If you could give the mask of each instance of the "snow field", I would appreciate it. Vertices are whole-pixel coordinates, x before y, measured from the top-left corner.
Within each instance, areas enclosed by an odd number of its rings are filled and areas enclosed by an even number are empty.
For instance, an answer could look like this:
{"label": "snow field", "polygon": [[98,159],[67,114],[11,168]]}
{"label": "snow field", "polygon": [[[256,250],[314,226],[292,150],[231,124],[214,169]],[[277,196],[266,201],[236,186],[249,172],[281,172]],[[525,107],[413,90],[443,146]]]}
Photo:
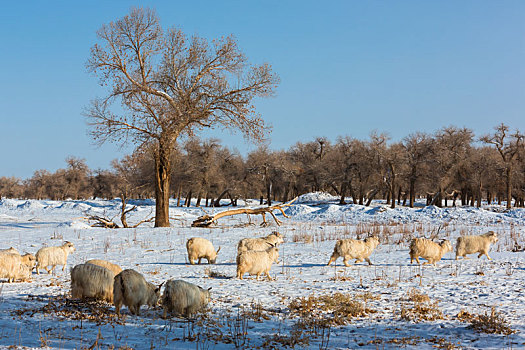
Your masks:
{"label": "snow field", "polygon": [[[283,347],[302,337],[308,339],[295,344],[297,348],[388,348],[402,345],[411,348],[432,348],[439,342],[470,348],[517,348],[525,346],[523,332],[525,325],[525,252],[512,252],[515,242],[524,247],[525,210],[517,209],[502,213],[486,208],[387,208],[379,203],[371,207],[349,205],[339,206],[325,195],[308,194],[307,200],[286,210],[291,219],[281,218],[285,222],[279,229],[272,223],[271,227],[246,226],[246,216],[239,216],[219,221],[219,227],[208,229],[190,228],[191,221],[203,213],[199,208],[171,208],[170,216],[175,217],[170,228],[105,229],[89,227],[81,217],[89,213],[111,217],[120,211],[120,201],[32,201],[0,200],[0,248],[15,247],[21,252],[35,252],[42,246],[60,245],[65,240],[73,242],[78,250],[68,258],[67,274],[57,267],[55,275],[33,275],[31,283],[2,284],[0,296],[0,346],[41,347],[44,343],[51,348],[76,348],[92,346],[100,330],[99,346],[104,347],[211,349]],[[81,306],[67,303],[70,281],[68,268],[94,258],[104,259],[141,272],[148,281],[159,284],[170,278],[186,280],[206,288],[212,287],[212,298],[206,318],[193,322],[178,319],[162,320],[162,311],[143,309],[140,317],[132,316],[125,307],[122,323],[103,315],[98,321],[89,320],[90,310],[84,312],[86,319],[80,320],[71,314]],[[352,318],[347,325],[331,326],[324,334],[296,333],[299,316],[292,314],[289,305],[295,299],[341,293],[366,301],[366,307],[375,311],[364,316]],[[483,233],[493,229],[501,238],[491,249],[492,262],[472,254],[469,260],[454,260],[454,253],[447,253],[436,267],[411,265],[408,252],[409,238],[438,233],[439,238],[448,238],[455,246],[455,238],[461,235]],[[236,245],[240,238],[264,236],[276,230],[286,237],[280,248],[280,264],[273,266],[271,272],[274,281],[258,281],[248,276],[242,281],[235,278]],[[333,266],[326,266],[337,239],[363,237],[369,233],[378,234],[382,242],[371,255],[372,267],[365,263],[344,267],[340,257]],[[455,316],[463,310],[473,314],[489,313],[491,306],[502,314],[516,333],[508,336],[475,332]],[[216,248],[222,247],[215,265],[188,265],[185,244],[187,239],[197,236],[209,239]],[[443,314],[443,318],[430,321],[403,320],[401,314],[415,304],[407,298],[414,291],[427,296]],[[151,203],[145,202],[128,218],[129,222],[141,220],[151,212]],[[108,315],[114,313],[113,305],[101,305]],[[252,217],[252,221],[259,223],[261,219]]]}

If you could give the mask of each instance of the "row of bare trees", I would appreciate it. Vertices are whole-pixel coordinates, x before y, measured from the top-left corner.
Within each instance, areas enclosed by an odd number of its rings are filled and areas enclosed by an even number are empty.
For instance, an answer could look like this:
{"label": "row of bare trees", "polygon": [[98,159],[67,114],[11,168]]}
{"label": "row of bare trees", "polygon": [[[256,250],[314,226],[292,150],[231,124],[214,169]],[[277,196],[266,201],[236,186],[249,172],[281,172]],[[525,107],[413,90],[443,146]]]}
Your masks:
{"label": "row of bare trees", "polygon": [[[177,199],[177,205],[190,205],[192,197],[194,206],[217,206],[222,198],[236,206],[237,199],[258,198],[269,205],[274,201],[286,201],[300,194],[315,191],[325,191],[339,196],[341,205],[350,198],[353,203],[367,205],[374,199],[385,199],[393,208],[398,204],[414,207],[415,198],[426,198],[427,205],[481,205],[481,200],[506,202],[507,207],[524,205],[525,183],[525,152],[522,133],[512,132],[502,123],[490,134],[476,138],[471,130],[465,128],[445,127],[432,134],[418,132],[409,135],[399,142],[390,142],[386,134],[372,133],[366,141],[344,136],[333,142],[321,137],[306,143],[298,142],[287,150],[275,151],[262,146],[244,157],[224,146],[214,139],[204,141],[193,139],[170,151],[170,196]],[[155,151],[145,146],[120,160],[114,160],[111,170],[91,171],[83,160],[72,157],[66,159],[67,167],[52,173],[39,169],[28,180],[0,177],[0,197],[66,199],[97,198],[153,198],[155,194]]]}

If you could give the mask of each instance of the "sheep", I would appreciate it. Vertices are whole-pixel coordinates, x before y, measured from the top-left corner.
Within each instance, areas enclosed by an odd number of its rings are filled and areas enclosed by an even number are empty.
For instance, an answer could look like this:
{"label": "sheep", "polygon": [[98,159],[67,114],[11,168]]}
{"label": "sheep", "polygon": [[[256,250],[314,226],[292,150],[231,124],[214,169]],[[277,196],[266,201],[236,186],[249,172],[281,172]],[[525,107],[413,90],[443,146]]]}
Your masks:
{"label": "sheep", "polygon": [[8,283],[14,282],[16,280],[28,281],[30,274],[30,267],[22,263],[20,254],[2,252],[0,255],[0,278],[7,278]]}
{"label": "sheep", "polygon": [[188,318],[206,306],[210,299],[210,292],[211,288],[205,289],[193,284],[180,280],[174,280],[170,279],[166,283],[162,300],[163,310],[164,308],[163,318],[167,318],[167,313],[181,315]]}
{"label": "sheep", "polygon": [[194,264],[194,260],[198,259],[198,264],[200,264],[202,258],[206,258],[209,264],[215,264],[218,252],[220,251],[221,247],[216,251],[215,250],[212,243],[208,240],[204,238],[197,237],[193,237],[188,240],[186,244],[189,262],[193,265]]}
{"label": "sheep", "polygon": [[33,254],[29,253],[25,253],[25,254],[21,256],[21,263],[28,267],[32,271],[35,266],[36,262],[36,258]]}
{"label": "sheep", "polygon": [[[37,263],[36,270],[37,274],[39,274],[39,268],[43,268],[49,273],[53,272],[57,264],[63,266],[62,271],[65,271],[68,255],[74,252],[75,250],[73,243],[66,241],[62,246],[54,247],[47,247],[41,248],[37,251],[36,256]],[[50,269],[46,268],[49,266],[53,267]]]}
{"label": "sheep", "polygon": [[356,259],[355,264],[366,260],[371,266],[372,264],[369,257],[373,251],[379,243],[379,239],[375,236],[370,236],[363,240],[347,239],[342,239],[337,241],[335,245],[334,250],[327,265],[329,265],[333,262],[335,262],[338,258],[342,256],[344,265],[348,267],[350,265],[348,261],[351,259]]}
{"label": "sheep", "polygon": [[104,260],[96,259],[92,259],[85,262],[87,264],[91,264],[96,265],[107,268],[108,270],[112,271],[115,275],[119,274],[122,270],[120,266]]}
{"label": "sheep", "polygon": [[263,251],[268,248],[268,244],[275,245],[280,244],[284,242],[283,236],[279,232],[275,231],[269,235],[265,237],[257,238],[245,238],[239,241],[238,246],[238,252],[239,254],[246,251],[253,250]]}
{"label": "sheep", "polygon": [[71,293],[73,298],[81,299],[84,298],[94,298],[113,303],[113,285],[115,276],[114,272],[104,267],[89,263],[84,264],[76,265],[71,270]]}
{"label": "sheep", "polygon": [[11,253],[20,254],[18,250],[16,248],[10,247],[11,248],[1,249],[0,248],[0,253]]}
{"label": "sheep", "polygon": [[496,233],[492,231],[487,232],[487,233],[480,235],[463,236],[457,238],[456,253],[456,261],[460,256],[467,260],[466,254],[479,253],[478,258],[480,258],[485,254],[489,260],[493,260],[489,257],[488,253],[491,243],[494,243],[498,241],[498,237]]}
{"label": "sheep", "polygon": [[275,246],[273,246],[263,251],[258,251],[252,250],[239,253],[237,257],[237,277],[242,280],[245,273],[249,273],[251,275],[257,275],[256,280],[258,280],[260,275],[263,273],[267,276],[269,280],[273,280],[269,274],[273,261],[277,262],[279,249]]}
{"label": "sheep", "polygon": [[153,307],[157,305],[160,295],[160,289],[162,284],[157,287],[153,284],[146,281],[144,277],[138,272],[132,269],[126,269],[115,276],[113,287],[113,301],[117,315],[120,317],[120,309],[122,305],[127,306],[131,313],[136,315],[140,315],[140,307],[144,304]]}
{"label": "sheep", "polygon": [[410,246],[410,253],[411,264],[414,258],[419,265],[419,256],[427,260],[423,265],[427,264],[431,264],[436,265],[436,262],[441,260],[444,254],[453,250],[451,243],[447,240],[442,240],[439,244],[429,239],[423,238],[416,238],[411,241]]}

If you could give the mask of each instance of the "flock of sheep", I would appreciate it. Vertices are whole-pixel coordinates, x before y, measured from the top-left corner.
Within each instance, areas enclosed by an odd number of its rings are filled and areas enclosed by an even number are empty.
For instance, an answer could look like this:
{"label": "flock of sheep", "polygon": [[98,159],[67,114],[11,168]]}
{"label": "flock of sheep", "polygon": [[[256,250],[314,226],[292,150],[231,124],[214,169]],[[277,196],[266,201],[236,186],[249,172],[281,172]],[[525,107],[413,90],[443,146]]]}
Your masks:
{"label": "flock of sheep", "polygon": [[[114,303],[116,312],[119,316],[122,305],[126,306],[132,314],[139,315],[141,305],[156,306],[160,300],[164,310],[163,317],[166,318],[168,314],[190,317],[208,304],[210,297],[210,289],[204,289],[196,285],[180,280],[171,279],[165,282],[162,298],[160,293],[163,283],[158,286],[148,282],[139,272],[131,269],[122,270],[121,266],[102,260],[92,259],[71,268],[71,293],[73,298],[94,298]],[[27,281],[36,263],[37,275],[42,268],[51,273],[57,265],[63,265],[62,272],[66,269],[68,255],[76,251],[73,243],[67,241],[61,246],[40,248],[35,256],[29,253],[22,255],[14,248],[0,250],[0,278],[7,278],[8,283],[17,280]],[[239,241],[237,248],[237,278],[242,280],[244,274],[256,275],[256,280],[262,273],[271,280],[269,272],[273,263],[278,261],[279,251],[278,245],[284,242],[282,235],[276,231],[267,236],[259,238],[246,238]],[[345,266],[349,266],[349,260],[356,259],[356,264],[366,260],[371,266],[370,255],[379,243],[379,239],[373,235],[362,240],[348,239],[337,240],[334,249],[327,266],[342,256]],[[419,263],[419,257],[428,260],[423,264],[434,264],[442,258],[445,253],[453,251],[451,243],[447,239],[437,243],[425,238],[414,238],[410,244],[410,258],[412,263],[414,259]],[[490,231],[482,235],[464,236],[457,238],[456,259],[470,254],[479,253],[478,258],[485,254],[490,259],[488,253],[491,244],[498,241],[497,233]],[[190,265],[205,259],[212,264],[216,262],[218,252],[210,241],[204,238],[195,237],[188,240],[186,246]]]}

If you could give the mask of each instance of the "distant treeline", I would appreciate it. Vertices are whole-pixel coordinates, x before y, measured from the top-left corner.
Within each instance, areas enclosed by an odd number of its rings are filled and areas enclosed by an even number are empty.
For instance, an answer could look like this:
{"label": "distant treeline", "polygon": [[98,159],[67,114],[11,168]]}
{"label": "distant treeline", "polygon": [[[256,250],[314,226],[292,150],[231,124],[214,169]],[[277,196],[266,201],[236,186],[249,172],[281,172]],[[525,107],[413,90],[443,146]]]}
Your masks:
{"label": "distant treeline", "polygon": [[[389,142],[387,135],[373,133],[366,141],[344,136],[332,142],[323,137],[304,143],[298,142],[287,150],[274,151],[262,146],[244,157],[215,140],[190,140],[176,149],[172,155],[171,195],[179,205],[189,203],[188,198],[197,198],[197,205],[213,206],[220,199],[228,199],[236,206],[237,199],[260,198],[261,202],[286,201],[302,194],[314,191],[325,191],[340,196],[342,204],[349,198],[355,203],[368,205],[372,199],[386,199],[391,206],[398,204],[412,206],[416,198],[427,198],[427,204],[442,206],[457,204],[479,206],[482,200],[501,203],[510,193],[512,205],[523,207],[525,190],[525,153],[522,133],[512,132],[502,123],[490,134],[477,139],[468,128],[445,127],[432,134],[414,133],[395,143]],[[66,199],[111,198],[154,198],[154,160],[146,145],[120,160],[113,161],[111,170],[90,170],[83,159],[71,157],[66,159],[67,167],[52,173],[45,170],[37,170],[31,178],[23,180],[12,177],[0,177],[0,197],[62,200]]]}

